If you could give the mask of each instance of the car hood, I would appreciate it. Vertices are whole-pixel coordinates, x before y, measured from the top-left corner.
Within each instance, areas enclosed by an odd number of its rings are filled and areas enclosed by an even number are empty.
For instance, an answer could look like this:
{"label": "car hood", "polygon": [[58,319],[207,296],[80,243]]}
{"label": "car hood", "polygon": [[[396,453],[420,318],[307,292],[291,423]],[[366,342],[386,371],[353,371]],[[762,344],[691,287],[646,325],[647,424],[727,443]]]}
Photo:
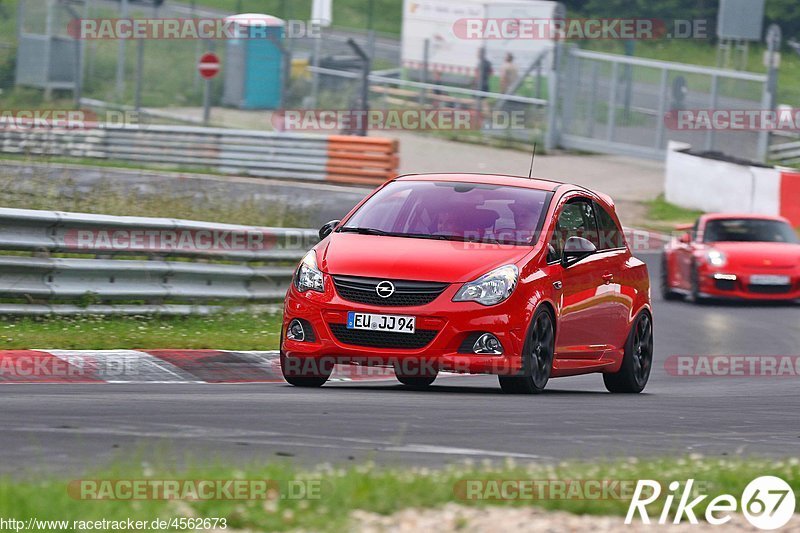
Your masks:
{"label": "car hood", "polygon": [[764,242],[718,242],[709,244],[707,248],[719,250],[725,254],[730,265],[756,268],[774,267],[779,268],[800,268],[800,244]]}
{"label": "car hood", "polygon": [[399,237],[377,236],[342,233],[333,233],[318,246],[318,262],[321,269],[327,274],[396,279],[443,282],[452,283],[470,281],[495,268],[507,264],[516,263],[532,251],[533,247],[460,242]]}

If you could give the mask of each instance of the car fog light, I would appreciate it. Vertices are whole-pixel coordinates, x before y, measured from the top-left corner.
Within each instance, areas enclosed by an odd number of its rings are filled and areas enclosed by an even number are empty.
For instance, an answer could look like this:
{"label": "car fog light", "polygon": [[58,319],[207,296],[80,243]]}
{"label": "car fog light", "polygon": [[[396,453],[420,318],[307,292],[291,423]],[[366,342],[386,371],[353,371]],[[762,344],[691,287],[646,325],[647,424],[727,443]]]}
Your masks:
{"label": "car fog light", "polygon": [[736,281],[738,277],[734,274],[723,274],[717,273],[713,275],[714,280]]}
{"label": "car fog light", "polygon": [[473,346],[473,352],[476,354],[482,354],[499,355],[503,353],[503,348],[499,340],[493,335],[489,333],[483,333],[476,341]]}
{"label": "car fog light", "polygon": [[293,319],[288,326],[286,335],[288,339],[299,342],[303,342],[306,336],[305,331],[301,322],[297,319]]}

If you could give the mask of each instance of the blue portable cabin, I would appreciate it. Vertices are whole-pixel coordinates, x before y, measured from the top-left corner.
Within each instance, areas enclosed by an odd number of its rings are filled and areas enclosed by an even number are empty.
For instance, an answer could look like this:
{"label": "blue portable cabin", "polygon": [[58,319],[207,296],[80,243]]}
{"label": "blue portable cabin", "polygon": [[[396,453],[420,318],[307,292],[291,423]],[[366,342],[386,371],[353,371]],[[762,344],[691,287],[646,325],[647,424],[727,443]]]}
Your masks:
{"label": "blue portable cabin", "polygon": [[281,106],[283,82],[283,55],[281,49],[285,35],[285,22],[279,18],[263,14],[240,14],[225,18],[235,25],[236,37],[228,40],[226,45],[225,80],[223,103],[241,109],[276,109]]}

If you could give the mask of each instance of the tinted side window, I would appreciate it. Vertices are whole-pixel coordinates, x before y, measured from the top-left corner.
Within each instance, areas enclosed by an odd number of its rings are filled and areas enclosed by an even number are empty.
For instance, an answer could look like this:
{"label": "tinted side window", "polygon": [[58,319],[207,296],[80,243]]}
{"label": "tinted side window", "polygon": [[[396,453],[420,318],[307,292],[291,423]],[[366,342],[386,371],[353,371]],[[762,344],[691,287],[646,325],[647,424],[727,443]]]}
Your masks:
{"label": "tinted side window", "polygon": [[599,244],[598,249],[603,250],[619,248],[625,247],[625,242],[623,232],[617,225],[610,214],[599,204],[595,203],[595,211],[597,215],[599,230]]}
{"label": "tinted side window", "polygon": [[574,236],[585,238],[599,248],[597,223],[595,217],[592,201],[580,199],[571,201],[564,206],[556,224],[556,228],[550,242],[550,249],[548,255],[548,262],[560,260],[567,239]]}

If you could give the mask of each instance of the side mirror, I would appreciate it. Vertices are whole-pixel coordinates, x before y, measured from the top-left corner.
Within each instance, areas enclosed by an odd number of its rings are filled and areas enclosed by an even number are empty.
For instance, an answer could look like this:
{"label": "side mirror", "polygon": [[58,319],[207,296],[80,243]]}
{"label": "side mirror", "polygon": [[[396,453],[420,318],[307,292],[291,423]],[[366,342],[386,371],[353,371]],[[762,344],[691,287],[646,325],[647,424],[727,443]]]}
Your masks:
{"label": "side mirror", "polygon": [[324,239],[326,237],[331,234],[338,224],[339,224],[340,220],[333,220],[326,223],[320,228],[319,232],[319,236],[320,240]]}
{"label": "side mirror", "polygon": [[679,236],[679,242],[680,242],[684,244],[690,244],[691,242],[691,235],[689,232],[685,232]]}
{"label": "side mirror", "polygon": [[596,246],[590,241],[584,238],[574,236],[567,239],[562,256],[562,266],[566,268],[571,265],[590,255],[594,254],[597,250]]}

